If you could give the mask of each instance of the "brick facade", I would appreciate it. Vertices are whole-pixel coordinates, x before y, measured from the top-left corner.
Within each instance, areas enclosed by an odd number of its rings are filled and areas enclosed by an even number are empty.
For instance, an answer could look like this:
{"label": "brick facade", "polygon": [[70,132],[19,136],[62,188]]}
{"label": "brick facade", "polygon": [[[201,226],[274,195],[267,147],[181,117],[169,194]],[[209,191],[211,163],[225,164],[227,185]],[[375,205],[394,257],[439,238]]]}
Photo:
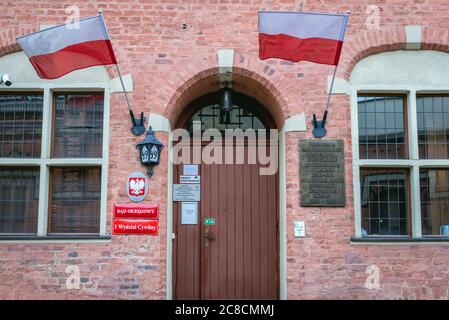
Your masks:
{"label": "brick facade", "polygon": [[[287,118],[301,112],[306,114],[308,132],[288,133],[286,137],[287,203],[287,294],[289,299],[346,299],[350,298],[403,299],[449,299],[449,244],[393,244],[387,245],[351,244],[350,239],[354,234],[351,138],[349,96],[333,95],[328,120],[328,138],[345,139],[346,208],[305,208],[299,206],[299,151],[298,140],[311,138],[310,117],[315,112],[320,114],[326,103],[326,82],[332,67],[305,62],[295,64],[277,60],[260,61],[258,57],[257,10],[298,10],[299,0],[212,0],[90,1],[77,1],[82,16],[96,15],[98,8],[103,10],[122,73],[133,73],[134,91],[129,95],[136,114],[154,112],[166,116],[174,126],[184,107],[195,98],[217,89],[217,50],[227,48],[235,49],[233,77],[236,89],[256,98],[269,109],[279,128]],[[158,237],[114,236],[110,243],[0,243],[0,299],[121,298],[166,299],[167,195],[167,152],[163,152],[162,160],[150,182],[150,190],[147,201],[161,205],[160,233]],[[304,10],[314,12],[344,12],[352,10],[337,77],[348,79],[354,65],[364,57],[381,52],[406,48],[405,25],[417,24],[423,25],[422,48],[449,52],[448,18],[449,2],[440,0],[309,1],[305,1]],[[142,170],[136,152],[130,153],[141,138],[123,133],[129,131],[129,122],[123,95],[115,93],[111,97],[110,142],[108,194],[108,232],[111,228],[112,204],[129,202],[123,187],[125,179],[131,171]],[[61,23],[66,15],[64,9],[74,2],[54,1],[5,1],[0,4],[0,56],[19,50],[14,37],[37,30],[40,24]],[[81,290],[66,290],[67,265],[78,265],[81,273]],[[380,290],[365,289],[366,268],[373,263],[380,268]],[[368,4],[380,6],[380,30],[369,30],[366,25]],[[293,238],[293,220],[305,220],[307,237],[303,239]],[[158,133],[158,137],[166,146],[168,134]],[[111,79],[115,76],[115,69],[107,67]]]}

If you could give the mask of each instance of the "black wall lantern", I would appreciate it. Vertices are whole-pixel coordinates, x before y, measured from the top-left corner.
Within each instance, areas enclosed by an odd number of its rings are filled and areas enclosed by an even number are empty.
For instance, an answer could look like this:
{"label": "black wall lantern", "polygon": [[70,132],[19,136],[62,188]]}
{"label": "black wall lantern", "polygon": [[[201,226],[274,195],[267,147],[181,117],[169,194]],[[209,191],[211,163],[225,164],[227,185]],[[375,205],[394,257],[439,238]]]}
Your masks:
{"label": "black wall lantern", "polygon": [[221,97],[220,122],[224,124],[226,123],[230,123],[230,112],[231,112],[233,108],[232,93],[232,89],[228,87],[227,83],[226,83],[224,88],[220,90],[221,92]]}
{"label": "black wall lantern", "polygon": [[147,132],[145,139],[137,144],[136,148],[138,148],[140,153],[140,160],[142,165],[149,166],[147,172],[150,177],[153,175],[153,166],[160,164],[160,155],[162,150],[164,146],[160,141],[155,138],[151,125]]}

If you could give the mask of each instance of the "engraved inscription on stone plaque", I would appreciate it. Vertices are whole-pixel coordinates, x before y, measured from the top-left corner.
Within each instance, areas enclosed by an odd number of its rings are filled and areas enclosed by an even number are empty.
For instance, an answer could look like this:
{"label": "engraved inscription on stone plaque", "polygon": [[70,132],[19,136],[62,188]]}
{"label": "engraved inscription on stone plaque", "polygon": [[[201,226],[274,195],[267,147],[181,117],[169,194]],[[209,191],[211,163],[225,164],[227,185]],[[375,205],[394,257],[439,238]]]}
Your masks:
{"label": "engraved inscription on stone plaque", "polygon": [[312,140],[300,140],[300,180],[301,206],[332,207],[341,207],[345,206],[345,186],[344,163],[344,147],[343,140],[326,140],[322,141]]}

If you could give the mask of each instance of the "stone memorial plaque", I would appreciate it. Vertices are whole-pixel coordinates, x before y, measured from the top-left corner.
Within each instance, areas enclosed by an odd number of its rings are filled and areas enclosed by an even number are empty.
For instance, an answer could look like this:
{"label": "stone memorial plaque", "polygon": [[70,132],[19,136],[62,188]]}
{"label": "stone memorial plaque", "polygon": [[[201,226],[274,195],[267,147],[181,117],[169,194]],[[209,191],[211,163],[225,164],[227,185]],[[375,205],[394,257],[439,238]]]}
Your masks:
{"label": "stone memorial plaque", "polygon": [[316,207],[341,207],[345,206],[345,185],[344,162],[344,145],[343,140],[300,140],[300,182],[301,206]]}

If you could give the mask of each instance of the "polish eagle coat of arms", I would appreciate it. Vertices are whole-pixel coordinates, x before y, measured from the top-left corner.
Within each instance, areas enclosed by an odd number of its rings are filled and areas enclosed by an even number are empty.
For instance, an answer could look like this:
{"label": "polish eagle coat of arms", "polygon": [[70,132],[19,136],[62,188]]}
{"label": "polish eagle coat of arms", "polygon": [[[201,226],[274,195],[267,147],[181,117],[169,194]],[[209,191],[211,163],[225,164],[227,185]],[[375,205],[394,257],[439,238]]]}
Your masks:
{"label": "polish eagle coat of arms", "polygon": [[131,178],[129,182],[129,193],[135,196],[140,196],[145,194],[145,182],[143,178]]}
{"label": "polish eagle coat of arms", "polygon": [[146,177],[143,173],[136,171],[129,175],[126,181],[126,190],[127,194],[131,201],[136,202],[143,201],[145,197],[148,192],[149,186],[148,181]]}

